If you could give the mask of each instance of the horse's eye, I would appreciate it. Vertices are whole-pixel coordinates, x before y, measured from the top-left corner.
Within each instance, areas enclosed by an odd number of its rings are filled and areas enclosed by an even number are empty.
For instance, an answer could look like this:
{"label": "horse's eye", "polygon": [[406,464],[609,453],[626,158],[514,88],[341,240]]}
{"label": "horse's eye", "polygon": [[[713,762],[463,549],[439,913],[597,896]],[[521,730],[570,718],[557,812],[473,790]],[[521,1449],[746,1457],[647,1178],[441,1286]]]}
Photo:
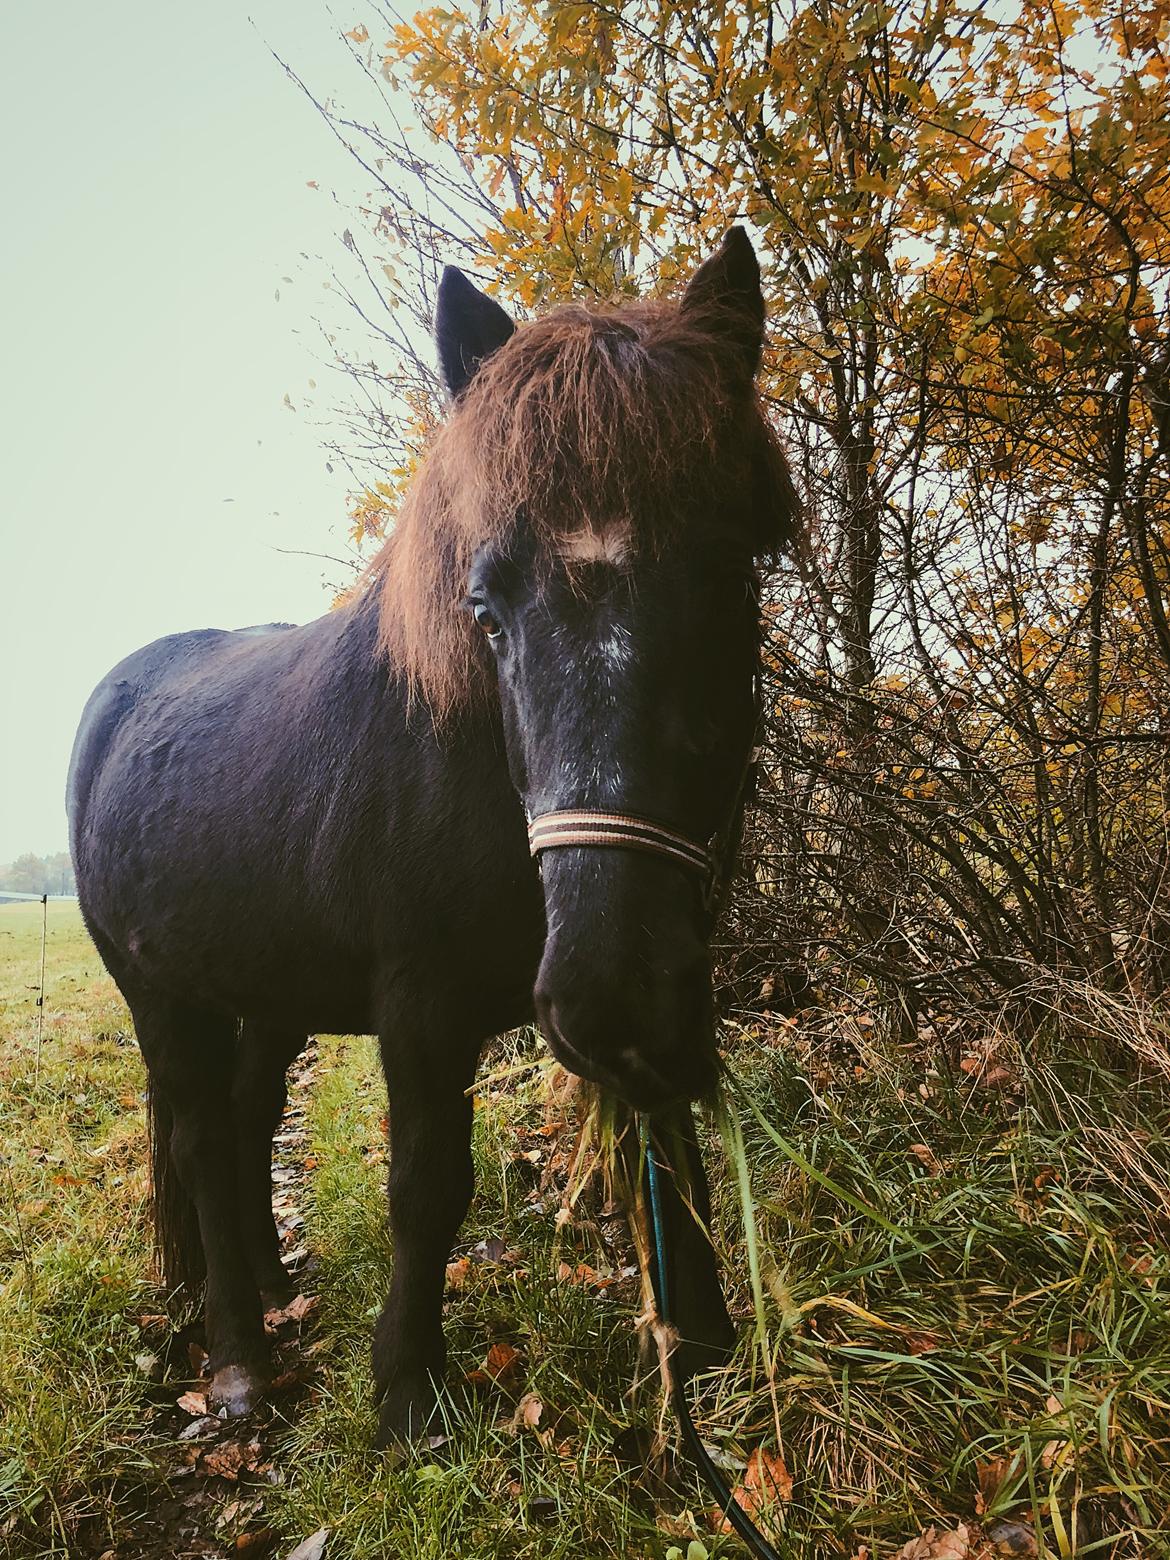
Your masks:
{"label": "horse's eye", "polygon": [[501,626],[488,607],[482,603],[477,603],[474,608],[474,617],[476,622],[490,639],[498,638],[502,631]]}

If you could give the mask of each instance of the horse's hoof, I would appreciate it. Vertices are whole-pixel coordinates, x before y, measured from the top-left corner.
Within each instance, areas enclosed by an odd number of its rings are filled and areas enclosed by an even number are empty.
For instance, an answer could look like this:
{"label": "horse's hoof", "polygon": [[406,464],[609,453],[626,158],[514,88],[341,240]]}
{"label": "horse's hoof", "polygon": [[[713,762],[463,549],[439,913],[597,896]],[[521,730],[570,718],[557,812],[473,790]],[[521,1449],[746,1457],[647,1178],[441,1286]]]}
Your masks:
{"label": "horse's hoof", "polygon": [[391,1388],[382,1402],[378,1429],[374,1442],[375,1450],[392,1452],[396,1459],[427,1449],[430,1439],[442,1441],[443,1437],[431,1433],[442,1430],[434,1389],[428,1378],[425,1384],[409,1390]]}
{"label": "horse's hoof", "polygon": [[214,1373],[208,1395],[211,1402],[218,1407],[225,1409],[229,1418],[243,1417],[253,1412],[261,1401],[265,1390],[266,1382],[259,1373],[237,1364],[222,1367]]}

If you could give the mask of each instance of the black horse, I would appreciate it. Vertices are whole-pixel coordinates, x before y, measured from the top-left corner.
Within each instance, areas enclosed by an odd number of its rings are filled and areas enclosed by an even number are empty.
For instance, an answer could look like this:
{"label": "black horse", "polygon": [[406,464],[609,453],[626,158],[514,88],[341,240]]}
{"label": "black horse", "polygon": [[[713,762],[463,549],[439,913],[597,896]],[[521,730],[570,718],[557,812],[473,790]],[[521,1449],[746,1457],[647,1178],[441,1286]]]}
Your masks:
{"label": "black horse", "polygon": [[[472,1194],[470,1083],[485,1040],[535,1017],[563,1065],[649,1111],[669,1112],[710,1087],[715,1065],[706,873],[711,839],[726,863],[754,721],[759,638],[756,562],[783,547],[796,509],[791,479],[753,388],[765,323],[758,265],[747,235],[735,228],[678,299],[600,311],[568,305],[520,328],[457,270],[446,271],[439,291],[435,334],[452,410],[415,480],[392,537],[349,604],[306,626],[171,635],[126,658],[94,691],[77,736],[67,791],[73,853],[85,922],[130,1008],[149,1075],[157,1226],[168,1281],[206,1284],[205,1317],[214,1397],[234,1413],[247,1412],[267,1384],[263,1307],[290,1297],[271,1210],[270,1143],[285,1102],[285,1071],[312,1031],[378,1033],[389,1092],[393,1276],[372,1346],[383,1442],[419,1433],[433,1410],[445,1355],[441,1318],[445,1263]],[[667,1203],[675,1313],[686,1370],[731,1339],[711,1248],[676,1194]],[[692,1133],[686,1155],[702,1180]]]}

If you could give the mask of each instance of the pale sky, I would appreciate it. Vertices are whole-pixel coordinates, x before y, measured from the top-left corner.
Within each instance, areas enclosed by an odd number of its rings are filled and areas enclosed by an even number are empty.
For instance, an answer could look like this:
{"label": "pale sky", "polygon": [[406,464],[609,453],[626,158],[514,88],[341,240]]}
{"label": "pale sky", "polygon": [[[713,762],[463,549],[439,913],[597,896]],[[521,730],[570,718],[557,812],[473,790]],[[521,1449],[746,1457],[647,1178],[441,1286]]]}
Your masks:
{"label": "pale sky", "polygon": [[0,860],[66,848],[63,791],[71,740],[84,702],[97,680],[124,654],[164,633],[195,627],[306,620],[325,611],[339,568],[276,548],[342,552],[346,527],[344,475],[326,473],[322,422],[344,389],[316,359],[323,351],[313,314],[345,307],[324,289],[326,262],[341,255],[338,235],[352,218],[330,193],[362,194],[365,180],[266,50],[271,43],[319,93],[361,94],[360,76],[336,35],[354,19],[315,0],[211,0],[189,7],[134,0],[65,0],[48,8],[16,0],[0,27],[0,128],[3,228],[0,261]]}

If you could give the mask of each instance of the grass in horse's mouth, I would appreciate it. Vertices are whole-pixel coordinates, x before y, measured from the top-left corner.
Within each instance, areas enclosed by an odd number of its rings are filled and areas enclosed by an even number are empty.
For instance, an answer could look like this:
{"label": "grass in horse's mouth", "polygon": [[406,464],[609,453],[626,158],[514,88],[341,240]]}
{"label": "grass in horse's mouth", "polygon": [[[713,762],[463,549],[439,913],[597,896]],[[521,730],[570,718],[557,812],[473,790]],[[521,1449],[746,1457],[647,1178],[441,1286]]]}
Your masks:
{"label": "grass in horse's mouth", "polygon": [[[263,1470],[228,1479],[185,1464],[175,1399],[191,1382],[187,1356],[141,1323],[164,1308],[149,1276],[140,1063],[122,1009],[71,911],[52,908],[43,1073],[32,1081],[40,906],[0,908],[0,1556],[158,1557],[186,1547],[191,1553],[265,1553],[282,1554],[320,1526],[334,1529],[327,1555],[366,1560],[388,1554],[564,1560],[610,1556],[662,1557],[694,1535],[710,1555],[743,1553],[713,1531],[708,1500],[687,1467],[652,1455],[661,1423],[655,1382],[631,1397],[640,1284],[621,1220],[592,1192],[558,1220],[573,1134],[547,1104],[538,1051],[522,1036],[501,1043],[485,1061],[474,1134],[479,1189],[449,1272],[447,1307],[451,1347],[449,1439],[433,1460],[398,1465],[368,1450],[375,1422],[368,1363],[370,1312],[380,1304],[389,1250],[383,1227],[384,1096],[370,1042],[323,1038],[312,1091],[298,1097],[307,1134],[297,1194],[316,1268],[317,1330],[301,1352],[314,1380],[300,1403],[282,1399],[262,1428]],[[1101,1042],[1055,1019],[1023,1055],[1010,1035],[986,1026],[952,1037],[950,1066],[937,1038],[895,1038],[879,1016],[853,1006],[787,1023],[762,1018],[726,1035],[743,1143],[705,1129],[725,1279],[740,1326],[739,1353],[700,1401],[700,1427],[735,1481],[758,1444],[790,1474],[772,1510],[778,1543],[798,1554],[891,1556],[928,1526],[1004,1536],[1062,1553],[1156,1555],[1170,1505],[1170,1086],[1156,1070],[1111,1066]],[[743,1232],[743,1182],[751,1187],[759,1262],[759,1314]]]}

